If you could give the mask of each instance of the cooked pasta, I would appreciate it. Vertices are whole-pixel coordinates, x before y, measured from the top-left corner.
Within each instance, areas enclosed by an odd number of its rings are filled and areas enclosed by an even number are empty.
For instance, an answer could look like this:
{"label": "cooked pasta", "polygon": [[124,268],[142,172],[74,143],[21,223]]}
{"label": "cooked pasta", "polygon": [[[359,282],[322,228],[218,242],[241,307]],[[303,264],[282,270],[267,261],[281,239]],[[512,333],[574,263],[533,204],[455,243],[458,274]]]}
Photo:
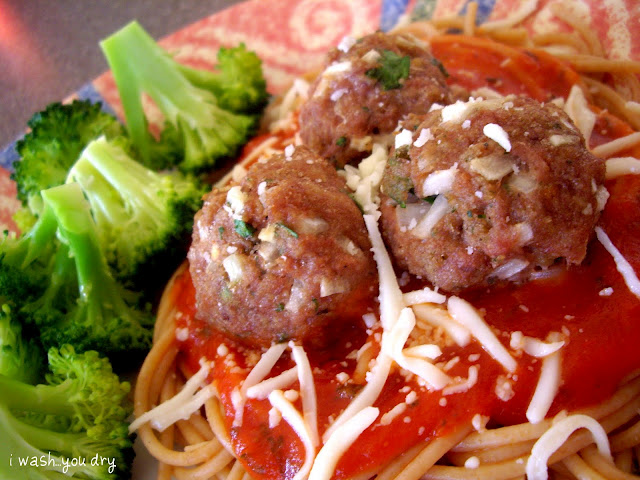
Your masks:
{"label": "cooked pasta", "polygon": [[[637,478],[640,459],[640,366],[629,340],[602,347],[616,335],[631,337],[640,333],[631,320],[616,326],[604,308],[615,309],[616,315],[633,317],[640,303],[601,244],[594,240],[585,264],[567,273],[552,269],[533,272],[534,278],[544,279],[539,290],[527,283],[520,289],[490,290],[466,295],[444,294],[414,279],[397,276],[376,226],[376,212],[367,210],[376,195],[367,189],[376,181],[376,161],[373,154],[358,167],[345,166],[346,184],[359,186],[353,197],[370,199],[363,207],[380,280],[379,305],[365,308],[366,335],[350,337],[327,358],[307,351],[293,341],[262,349],[238,345],[195,318],[195,295],[187,261],[168,283],[159,306],[153,346],[140,371],[135,390],[135,416],[150,419],[135,427],[146,448],[159,462],[158,478],[222,479],[275,478],[311,479],[354,478],[388,480],[449,479]],[[470,2],[463,16],[400,25],[392,33],[407,34],[429,44],[454,84],[457,79],[469,95],[523,93],[540,101],[553,100],[563,108],[573,86],[578,86],[585,104],[575,110],[594,117],[586,143],[591,153],[603,159],[638,156],[640,144],[640,83],[640,62],[605,58],[607,54],[590,27],[557,2],[551,11],[573,31],[531,36],[523,25],[536,3],[528,2],[508,20],[476,25],[477,4]],[[275,101],[265,116],[264,134],[247,146],[237,168],[222,179],[220,185],[237,185],[250,167],[277,152],[289,159],[288,147],[299,143],[298,113],[307,96],[310,78],[297,80],[289,92]],[[632,231],[639,187],[632,165],[607,178],[611,213],[601,221],[615,243],[624,244],[624,235]],[[571,310],[544,306],[564,299],[563,287],[571,287]],[[161,409],[182,390],[187,395],[174,409]],[[603,352],[620,360],[605,361]],[[584,335],[579,316],[585,316]],[[559,378],[569,368],[572,376]],[[520,319],[514,328],[509,319]]]}

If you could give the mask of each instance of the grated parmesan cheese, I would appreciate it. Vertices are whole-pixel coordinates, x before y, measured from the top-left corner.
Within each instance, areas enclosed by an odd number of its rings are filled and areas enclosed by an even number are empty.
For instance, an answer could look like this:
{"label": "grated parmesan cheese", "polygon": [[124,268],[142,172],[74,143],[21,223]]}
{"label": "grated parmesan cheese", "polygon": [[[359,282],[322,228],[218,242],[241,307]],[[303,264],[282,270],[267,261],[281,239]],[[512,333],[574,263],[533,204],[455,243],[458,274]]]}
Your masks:
{"label": "grated parmesan cheese", "polygon": [[499,125],[493,123],[489,123],[483,127],[483,133],[488,137],[493,140],[497,143],[507,152],[511,152],[511,144],[507,132]]}

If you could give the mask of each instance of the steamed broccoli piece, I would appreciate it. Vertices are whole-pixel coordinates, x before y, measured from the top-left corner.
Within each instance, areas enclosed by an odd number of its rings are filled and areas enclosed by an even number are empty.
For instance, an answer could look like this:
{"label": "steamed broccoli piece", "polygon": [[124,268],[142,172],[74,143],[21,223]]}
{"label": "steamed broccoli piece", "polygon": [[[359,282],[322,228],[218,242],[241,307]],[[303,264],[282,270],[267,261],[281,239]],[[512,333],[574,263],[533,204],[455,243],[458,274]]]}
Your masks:
{"label": "steamed broccoli piece", "polygon": [[[258,116],[235,112],[226,108],[232,104],[247,104],[243,111],[252,111],[247,101],[256,102],[256,109],[263,105],[262,88],[256,80],[255,58],[240,51],[236,54],[223,53],[224,64],[218,76],[202,74],[198,75],[193,71],[185,69],[169,56],[137,22],[132,22],[101,42],[101,47],[114,75],[124,109],[126,124],[130,137],[146,165],[157,164],[152,158],[158,145],[150,132],[142,103],[142,94],[148,94],[164,115],[166,122],[162,135],[180,143],[181,157],[175,166],[186,172],[201,173],[212,167],[218,159],[233,156],[255,130]],[[242,89],[240,74],[246,63],[249,73],[246,86],[249,93],[236,102],[230,99]],[[216,92],[223,93],[221,101]]]}
{"label": "steamed broccoli piece", "polygon": [[[119,352],[145,352],[150,346],[153,317],[148,310],[137,306],[139,295],[135,292],[127,289],[114,279],[99,241],[96,225],[91,215],[90,208],[78,184],[71,183],[41,191],[46,208],[50,208],[57,220],[60,245],[56,253],[56,261],[48,291],[36,302],[38,309],[33,314],[40,327],[42,341],[45,346],[56,346],[68,343],[82,351],[94,349],[111,356]],[[74,273],[77,284],[75,295],[71,294],[72,279]],[[54,306],[54,315],[50,315],[50,306]],[[54,290],[57,295],[47,295]],[[64,302],[63,306],[55,305]]]}
{"label": "steamed broccoli piece", "polygon": [[122,352],[146,352],[150,346],[153,318],[149,310],[138,306],[140,294],[124,287],[114,279],[101,249],[95,224],[91,215],[88,202],[77,184],[67,184],[42,191],[43,211],[33,228],[18,238],[8,236],[0,247],[0,296],[15,305],[15,312],[22,322],[37,330],[41,343],[48,347],[70,343],[79,351],[95,349],[110,355]]}
{"label": "steamed broccoli piece", "polygon": [[180,64],[180,68],[184,75],[196,86],[210,91],[217,97],[219,107],[238,113],[260,113],[267,101],[268,95],[266,88],[266,82],[262,70],[261,61],[255,53],[246,49],[244,43],[238,46],[230,48],[221,47],[218,52],[217,59],[216,71],[211,71],[195,69]]}
{"label": "steamed broccoli piece", "polygon": [[5,376],[27,384],[34,384],[39,381],[44,359],[39,346],[32,337],[28,339],[23,336],[22,325],[12,317],[11,307],[7,304],[2,304],[0,307],[0,376]]}
{"label": "steamed broccoli piece", "polygon": [[131,385],[121,381],[113,372],[109,361],[93,350],[77,354],[70,345],[49,349],[48,360],[50,373],[46,374],[46,383],[31,385],[4,375],[0,375],[0,450],[0,477],[6,480],[39,479],[45,480],[70,478],[100,480],[128,478],[133,453],[128,431],[127,418],[131,411],[126,399]]}
{"label": "steamed broccoli piece", "polygon": [[69,169],[89,141],[102,135],[111,138],[123,135],[125,130],[115,117],[101,110],[101,104],[86,101],[76,100],[69,104],[55,103],[51,104],[44,110],[35,114],[28,122],[31,131],[16,143],[16,149],[21,159],[13,165],[15,169],[11,177],[16,181],[19,199],[35,213],[39,212],[41,203],[39,191],[64,183]]}
{"label": "steamed broccoli piece", "polygon": [[101,138],[89,143],[69,173],[69,180],[79,184],[89,202],[105,254],[118,279],[124,283],[132,281],[134,285],[157,286],[166,281],[175,268],[184,260],[191,235],[194,215],[201,206],[204,187],[193,178],[177,172],[154,172],[136,161],[116,144]]}
{"label": "steamed broccoli piece", "polygon": [[0,244],[0,298],[17,304],[29,301],[35,297],[42,295],[51,276],[56,254],[56,240],[57,220],[51,209],[45,207],[34,225],[25,233],[18,237],[13,233],[5,232],[3,240]]}

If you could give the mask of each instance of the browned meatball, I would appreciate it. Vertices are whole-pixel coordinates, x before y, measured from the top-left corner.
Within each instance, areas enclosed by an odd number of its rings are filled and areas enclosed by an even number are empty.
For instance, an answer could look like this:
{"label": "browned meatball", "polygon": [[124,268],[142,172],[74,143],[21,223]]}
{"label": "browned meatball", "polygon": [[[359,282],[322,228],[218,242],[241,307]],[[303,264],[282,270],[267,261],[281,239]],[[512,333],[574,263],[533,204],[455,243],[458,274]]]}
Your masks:
{"label": "browned meatball", "polygon": [[274,156],[264,163],[258,162],[251,167],[240,185],[214,190],[206,196],[203,208],[196,214],[192,244],[188,256],[196,293],[198,315],[233,338],[255,346],[266,346],[291,339],[313,346],[322,346],[343,328],[361,321],[364,303],[374,298],[377,291],[375,264],[370,251],[371,247],[362,216],[357,206],[347,194],[344,181],[330,164],[304,147],[297,147],[293,153]]}
{"label": "browned meatball", "polygon": [[499,99],[458,103],[426,115],[421,123],[415,117],[405,127],[409,145],[397,149],[387,165],[382,185],[385,196],[381,206],[384,234],[399,264],[411,273],[423,276],[437,286],[449,291],[456,291],[501,280],[522,280],[535,270],[544,269],[559,262],[578,264],[584,259],[588,242],[607,195],[604,186],[605,164],[588,151],[581,135],[564,112],[553,104],[543,105],[529,98],[510,96]]}
{"label": "browned meatball", "polygon": [[441,64],[431,56],[425,45],[409,35],[392,35],[378,32],[362,38],[352,45],[344,45],[329,52],[325,69],[310,87],[310,97],[300,110],[300,133],[303,143],[322,156],[340,167],[350,162],[364,157],[371,150],[373,139],[390,134],[397,126],[399,120],[409,113],[426,113],[433,103],[447,104],[452,101]]}

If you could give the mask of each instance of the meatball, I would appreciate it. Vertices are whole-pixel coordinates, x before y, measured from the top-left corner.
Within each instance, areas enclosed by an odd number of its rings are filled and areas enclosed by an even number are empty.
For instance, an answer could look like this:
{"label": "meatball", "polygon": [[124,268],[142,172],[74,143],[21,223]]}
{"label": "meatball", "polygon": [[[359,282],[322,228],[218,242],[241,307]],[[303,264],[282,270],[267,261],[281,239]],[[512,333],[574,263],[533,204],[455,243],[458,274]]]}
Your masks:
{"label": "meatball", "polygon": [[314,347],[324,346],[342,331],[361,321],[364,309],[377,293],[377,275],[369,239],[360,210],[346,192],[346,185],[333,166],[304,147],[253,165],[239,185],[214,190],[205,197],[204,205],[195,218],[192,245],[187,255],[195,288],[198,315],[232,338],[252,346],[265,346],[288,340],[295,340]]}
{"label": "meatball", "polygon": [[537,270],[543,270],[555,264],[578,264],[585,258],[588,241],[608,195],[604,185],[605,164],[587,150],[582,136],[564,112],[554,104],[545,104],[523,97],[510,96],[498,99],[459,102],[421,117],[408,119],[403,132],[408,141],[400,141],[386,166],[381,188],[384,193],[381,208],[384,235],[399,265],[411,273],[422,276],[446,291],[457,291],[505,280],[524,280]]}
{"label": "meatball", "polygon": [[386,136],[396,128],[399,122],[407,113],[427,113],[433,103],[446,104],[451,103],[451,95],[446,83],[445,74],[441,64],[431,56],[426,45],[408,35],[392,35],[379,32],[364,37],[352,45],[343,41],[341,45],[329,52],[325,69],[310,87],[310,97],[301,108],[299,119],[301,141],[321,156],[341,167],[348,163],[362,158],[371,150],[374,139]]}

